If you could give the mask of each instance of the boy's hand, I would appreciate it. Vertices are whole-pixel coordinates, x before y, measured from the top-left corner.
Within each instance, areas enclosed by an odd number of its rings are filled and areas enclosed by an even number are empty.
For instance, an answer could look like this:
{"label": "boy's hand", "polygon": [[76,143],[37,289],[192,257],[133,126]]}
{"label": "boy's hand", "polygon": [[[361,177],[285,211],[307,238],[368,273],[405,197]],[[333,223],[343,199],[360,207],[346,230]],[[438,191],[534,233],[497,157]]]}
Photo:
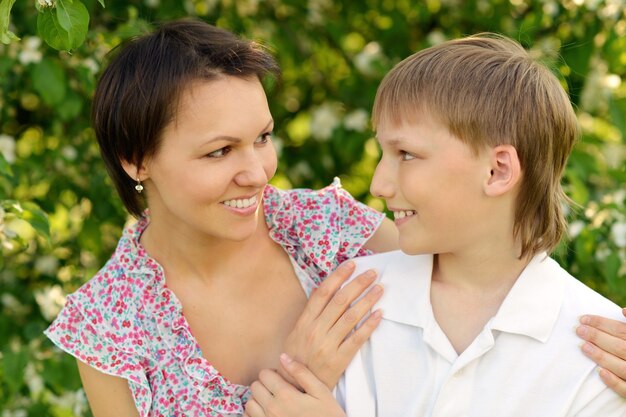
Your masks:
{"label": "boy's hand", "polygon": [[[576,334],[587,342],[582,345],[583,352],[601,367],[600,376],[607,386],[626,399],[626,323],[598,316],[586,315],[580,318],[581,325],[577,327]],[[626,317],[626,308],[624,308],[622,312]]]}
{"label": "boy's hand", "polygon": [[[380,311],[373,312],[358,329],[351,334],[355,327],[367,314],[382,295],[382,287],[378,284],[371,288],[367,294],[351,306],[354,301],[375,281],[376,273],[371,270],[361,274],[344,287],[340,288],[351,275],[355,268],[354,262],[349,261],[343,264],[324,281],[312,294],[294,329],[288,337],[284,349],[288,355],[303,364],[329,388],[333,388],[356,353],[378,325],[382,316]],[[277,370],[283,378],[294,385],[298,384],[282,366]]]}
{"label": "boy's hand", "polygon": [[304,392],[298,390],[284,379],[276,372],[272,370],[263,370],[259,375],[259,380],[254,382],[251,386],[252,397],[246,405],[244,417],[347,417],[334,398],[328,387],[303,365],[292,360],[284,353],[281,357],[281,363],[289,375],[303,388]]}

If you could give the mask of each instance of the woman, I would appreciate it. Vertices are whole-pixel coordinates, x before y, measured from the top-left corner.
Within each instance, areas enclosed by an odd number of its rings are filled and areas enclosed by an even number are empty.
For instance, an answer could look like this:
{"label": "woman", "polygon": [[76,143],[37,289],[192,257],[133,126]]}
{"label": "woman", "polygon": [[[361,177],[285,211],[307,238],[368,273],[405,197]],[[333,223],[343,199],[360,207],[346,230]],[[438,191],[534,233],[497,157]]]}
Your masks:
{"label": "woman", "polygon": [[[207,416],[242,415],[249,387],[263,368],[279,368],[279,354],[284,351],[307,364],[329,386],[336,380],[358,348],[375,327],[380,316],[372,315],[360,331],[344,338],[380,296],[381,289],[376,287],[350,309],[346,308],[375,279],[367,273],[335,294],[352,269],[349,263],[329,276],[343,261],[369,252],[395,249],[395,231],[382,215],[353,200],[337,183],[319,191],[281,191],[268,185],[278,163],[271,141],[273,122],[261,83],[262,76],[278,72],[273,58],[256,45],[204,23],[186,20],[166,24],[153,33],[126,43],[103,74],[94,97],[93,120],[103,159],[127,210],[140,220],[125,231],[113,256],[96,276],[68,298],[67,305],[46,333],[56,344],[77,358],[79,370],[94,416]],[[324,355],[339,349],[339,355]]]}

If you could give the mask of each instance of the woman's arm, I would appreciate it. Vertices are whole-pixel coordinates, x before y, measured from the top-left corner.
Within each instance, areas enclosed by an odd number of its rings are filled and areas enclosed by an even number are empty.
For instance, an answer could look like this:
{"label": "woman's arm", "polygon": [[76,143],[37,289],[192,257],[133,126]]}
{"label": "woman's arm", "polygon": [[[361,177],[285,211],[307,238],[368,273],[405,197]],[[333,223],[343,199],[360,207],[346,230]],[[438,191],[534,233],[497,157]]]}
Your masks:
{"label": "woman's arm", "polygon": [[[626,323],[598,316],[586,315],[580,318],[581,325],[577,327],[576,331],[577,335],[586,341],[581,347],[584,353],[601,367],[600,376],[607,386],[626,399]],[[621,311],[626,317],[626,308]]]}
{"label": "woman's arm", "polygon": [[365,243],[363,247],[376,253],[379,253],[391,251],[399,249],[399,244],[398,231],[393,221],[387,218],[384,218],[381,224],[369,240]]}
{"label": "woman's arm", "polygon": [[134,402],[128,383],[125,379],[105,374],[82,362],[77,359],[78,368],[83,386],[86,393],[91,410],[94,417],[140,417]]}

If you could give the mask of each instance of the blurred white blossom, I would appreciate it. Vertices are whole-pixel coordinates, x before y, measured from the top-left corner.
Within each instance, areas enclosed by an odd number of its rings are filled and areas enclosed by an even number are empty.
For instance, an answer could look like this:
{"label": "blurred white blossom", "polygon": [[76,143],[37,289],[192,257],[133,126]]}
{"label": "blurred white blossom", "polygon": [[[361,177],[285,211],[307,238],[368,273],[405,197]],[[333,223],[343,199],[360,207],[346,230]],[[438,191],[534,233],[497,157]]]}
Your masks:
{"label": "blurred white blossom", "polygon": [[340,122],[340,105],[333,103],[324,103],[312,111],[311,124],[311,135],[316,139],[324,141],[329,139],[332,135],[333,130],[339,126]]}
{"label": "blurred white blossom", "polygon": [[2,154],[5,160],[11,164],[15,162],[16,158],[16,146],[15,139],[11,136],[4,134],[0,134],[0,154]]}
{"label": "blurred white blossom", "polygon": [[70,161],[74,161],[78,155],[78,152],[73,146],[67,145],[61,149],[61,153],[66,159]]}
{"label": "blurred white blossom", "polygon": [[626,248],[626,222],[617,222],[612,225],[611,230],[611,235],[614,242],[618,247],[622,248]]}
{"label": "blurred white blossom", "polygon": [[237,10],[238,16],[242,17],[255,15],[257,13],[258,9],[259,0],[239,0],[235,2],[235,4]]}
{"label": "blurred white blossom", "polygon": [[58,269],[59,265],[58,259],[51,255],[45,255],[47,256],[42,256],[36,259],[34,267],[35,271],[39,272],[40,274],[51,275],[51,276],[55,275]]}
{"label": "blurred white blossom", "polygon": [[585,226],[584,222],[583,222],[579,220],[571,223],[568,228],[568,234],[571,239],[573,239],[577,237],[584,228]]}
{"label": "blurred white blossom", "polygon": [[54,5],[54,1],[52,0],[37,0],[40,6],[47,7],[51,7]]}
{"label": "blurred white blossom", "polygon": [[49,399],[51,404],[63,409],[71,410],[73,415],[82,415],[86,411],[87,407],[87,402],[86,397],[83,390],[80,389],[76,391],[67,391],[60,396],[53,396]]}
{"label": "blurred white blossom", "polygon": [[365,130],[367,126],[369,118],[369,115],[367,111],[363,109],[358,109],[351,112],[345,116],[344,121],[344,125],[347,129],[361,132]]}
{"label": "blurred white blossom", "polygon": [[432,31],[427,35],[428,44],[432,45],[436,45],[445,42],[447,39],[445,35],[442,30],[436,29]]}
{"label": "blurred white blossom", "polygon": [[96,74],[99,71],[100,67],[96,60],[91,57],[87,58],[82,61],[82,64],[85,68],[89,69],[92,74]]}
{"label": "blurred white blossom", "polygon": [[324,12],[332,5],[332,0],[308,0],[307,5],[307,12],[308,10],[307,19],[308,21],[314,24],[324,24],[325,22]]}
{"label": "blurred white blossom", "polygon": [[2,413],[2,417],[28,417],[28,414],[26,410],[22,409],[17,409],[19,410],[4,410]]}
{"label": "blurred white blossom", "polygon": [[18,60],[24,65],[32,63],[37,63],[41,61],[42,57],[42,52],[38,49],[41,45],[41,38],[37,37],[26,37],[22,42],[22,49],[18,55]]}
{"label": "blurred white blossom", "polygon": [[55,286],[50,286],[40,290],[35,290],[35,299],[40,308],[41,313],[45,319],[51,321],[57,316],[61,309],[65,304],[66,298],[60,286],[54,285]]}
{"label": "blurred white blossom", "polygon": [[24,379],[30,390],[32,396],[36,397],[43,391],[44,385],[44,381],[35,368],[35,363],[29,362],[25,368]]}
{"label": "blurred white blossom", "polygon": [[354,62],[355,66],[359,71],[365,75],[376,75],[377,71],[375,67],[375,63],[380,61],[383,57],[381,48],[379,43],[375,42],[369,42],[363,49],[363,50],[354,57]]}

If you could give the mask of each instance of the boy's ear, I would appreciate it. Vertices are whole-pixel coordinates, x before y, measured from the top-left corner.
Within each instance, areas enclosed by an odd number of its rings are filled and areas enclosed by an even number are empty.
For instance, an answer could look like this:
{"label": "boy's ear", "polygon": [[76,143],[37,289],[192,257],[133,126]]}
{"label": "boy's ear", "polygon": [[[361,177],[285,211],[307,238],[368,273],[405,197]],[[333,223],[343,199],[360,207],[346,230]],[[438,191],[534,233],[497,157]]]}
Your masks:
{"label": "boy's ear", "polygon": [[510,191],[520,182],[522,174],[520,163],[516,149],[511,145],[499,145],[490,149],[490,155],[489,159],[491,168],[490,175],[484,186],[486,195],[494,197],[502,195]]}
{"label": "boy's ear", "polygon": [[124,170],[131,179],[138,181],[143,181],[149,178],[148,172],[145,164],[143,163],[139,166],[135,164],[125,160],[121,160],[121,165]]}

